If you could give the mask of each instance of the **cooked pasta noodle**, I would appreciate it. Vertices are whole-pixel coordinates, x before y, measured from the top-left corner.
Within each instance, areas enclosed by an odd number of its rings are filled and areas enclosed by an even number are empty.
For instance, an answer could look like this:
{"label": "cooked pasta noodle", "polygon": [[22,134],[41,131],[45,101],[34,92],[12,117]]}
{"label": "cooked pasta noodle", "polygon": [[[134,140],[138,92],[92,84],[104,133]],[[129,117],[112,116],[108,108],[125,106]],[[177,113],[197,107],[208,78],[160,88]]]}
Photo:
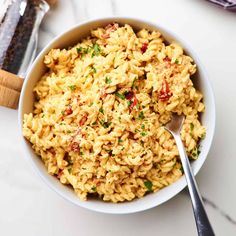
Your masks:
{"label": "cooked pasta noodle", "polygon": [[63,184],[71,185],[81,200],[86,200],[89,195],[95,195],[106,201],[118,202],[127,201],[142,197],[149,192],[155,192],[179,179],[182,175],[182,168],[177,148],[173,138],[163,127],[171,118],[172,113],[184,114],[186,118],[181,132],[181,136],[188,154],[192,159],[196,159],[198,155],[198,146],[200,139],[204,137],[206,132],[199,119],[199,114],[205,110],[202,100],[202,94],[193,86],[192,77],[196,71],[196,66],[191,57],[185,55],[181,46],[175,43],[167,44],[160,32],[143,29],[137,33],[128,25],[120,26],[114,22],[105,27],[93,30],[89,36],[71,48],[65,49],[52,49],[45,57],[44,62],[48,70],[37,83],[34,89],[36,96],[33,113],[24,115],[23,130],[24,135],[32,144],[33,148],[43,161],[49,173],[56,176]]}

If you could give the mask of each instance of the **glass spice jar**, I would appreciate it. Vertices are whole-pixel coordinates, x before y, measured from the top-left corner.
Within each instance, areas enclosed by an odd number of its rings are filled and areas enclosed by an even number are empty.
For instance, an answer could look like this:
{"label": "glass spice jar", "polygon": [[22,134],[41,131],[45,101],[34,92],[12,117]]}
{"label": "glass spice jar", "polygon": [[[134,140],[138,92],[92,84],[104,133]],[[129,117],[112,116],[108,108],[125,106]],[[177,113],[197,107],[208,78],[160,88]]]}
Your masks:
{"label": "glass spice jar", "polygon": [[41,21],[45,14],[50,8],[48,3],[43,0],[0,0],[0,4],[3,1],[1,5],[0,14],[0,69],[7,71],[20,76],[21,78],[25,77],[27,70],[29,66],[32,62],[36,53],[38,37],[38,31]]}

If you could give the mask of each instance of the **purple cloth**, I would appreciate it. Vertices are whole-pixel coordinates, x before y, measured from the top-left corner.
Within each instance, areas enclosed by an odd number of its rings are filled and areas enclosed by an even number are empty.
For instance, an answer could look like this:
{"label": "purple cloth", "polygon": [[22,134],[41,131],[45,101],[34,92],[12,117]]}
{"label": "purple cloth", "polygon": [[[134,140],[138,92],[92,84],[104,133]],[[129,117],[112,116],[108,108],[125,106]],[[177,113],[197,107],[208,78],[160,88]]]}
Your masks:
{"label": "purple cloth", "polygon": [[227,10],[236,11],[236,0],[207,0],[213,3],[222,7]]}

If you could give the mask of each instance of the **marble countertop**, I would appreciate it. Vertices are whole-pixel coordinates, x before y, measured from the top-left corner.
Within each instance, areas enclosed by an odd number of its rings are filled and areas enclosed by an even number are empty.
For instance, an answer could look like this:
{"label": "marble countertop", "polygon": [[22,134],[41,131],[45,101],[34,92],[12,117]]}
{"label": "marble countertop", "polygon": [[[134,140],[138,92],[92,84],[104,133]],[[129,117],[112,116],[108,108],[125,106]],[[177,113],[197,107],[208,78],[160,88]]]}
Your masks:
{"label": "marble countertop", "polygon": [[[42,49],[51,39],[77,23],[88,19],[109,16],[133,16],[161,23],[183,37],[196,51],[207,69],[215,94],[217,110],[217,121],[215,137],[209,156],[197,177],[198,182],[211,221],[217,235],[236,235],[236,188],[234,182],[236,178],[235,138],[236,124],[236,110],[234,102],[236,101],[236,32],[235,28],[236,20],[236,13],[227,12],[203,0],[147,0],[143,1],[139,0],[59,0],[58,4],[53,11],[49,12],[42,24],[40,30],[38,52]],[[185,190],[166,203],[153,209],[139,213],[127,215],[111,215],[96,213],[77,207],[66,201],[48,188],[34,172],[30,165],[24,158],[22,148],[19,141],[19,135],[17,121],[17,111],[0,107],[0,217],[0,223],[1,235],[7,236],[20,235],[29,236],[68,235],[72,236],[77,235],[85,236],[100,235],[105,236],[134,235],[138,236],[145,235],[196,235],[195,223],[187,190]]]}

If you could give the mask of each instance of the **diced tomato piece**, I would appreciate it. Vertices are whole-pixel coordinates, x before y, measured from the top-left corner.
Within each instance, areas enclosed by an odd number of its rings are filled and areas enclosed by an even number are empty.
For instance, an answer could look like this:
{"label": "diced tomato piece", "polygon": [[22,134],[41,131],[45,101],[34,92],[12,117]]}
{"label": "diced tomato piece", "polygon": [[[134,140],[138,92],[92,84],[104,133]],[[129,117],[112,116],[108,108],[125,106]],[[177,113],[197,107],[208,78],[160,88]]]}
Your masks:
{"label": "diced tomato piece", "polygon": [[171,59],[169,57],[165,57],[163,60],[165,63],[167,68],[170,68],[171,66]]}
{"label": "diced tomato piece", "polygon": [[106,39],[110,37],[110,33],[116,31],[118,29],[119,25],[116,23],[111,23],[113,24],[108,24],[105,28],[106,31],[105,34],[102,35],[103,38]]}
{"label": "diced tomato piece", "polygon": [[142,53],[145,53],[148,47],[148,43],[143,43],[142,47],[141,48]]}
{"label": "diced tomato piece", "polygon": [[80,126],[84,125],[84,124],[87,120],[87,115],[86,115],[82,116],[82,117],[79,123]]}
{"label": "diced tomato piece", "polygon": [[73,113],[73,111],[71,107],[69,107],[65,109],[64,114],[65,115],[69,115]]}
{"label": "diced tomato piece", "polygon": [[129,109],[132,110],[138,103],[138,101],[135,95],[134,98],[133,102],[130,106]]}
{"label": "diced tomato piece", "polygon": [[172,95],[172,94],[169,88],[169,85],[165,79],[162,84],[162,87],[159,93],[159,98],[161,101],[165,101],[169,100],[169,99]]}

